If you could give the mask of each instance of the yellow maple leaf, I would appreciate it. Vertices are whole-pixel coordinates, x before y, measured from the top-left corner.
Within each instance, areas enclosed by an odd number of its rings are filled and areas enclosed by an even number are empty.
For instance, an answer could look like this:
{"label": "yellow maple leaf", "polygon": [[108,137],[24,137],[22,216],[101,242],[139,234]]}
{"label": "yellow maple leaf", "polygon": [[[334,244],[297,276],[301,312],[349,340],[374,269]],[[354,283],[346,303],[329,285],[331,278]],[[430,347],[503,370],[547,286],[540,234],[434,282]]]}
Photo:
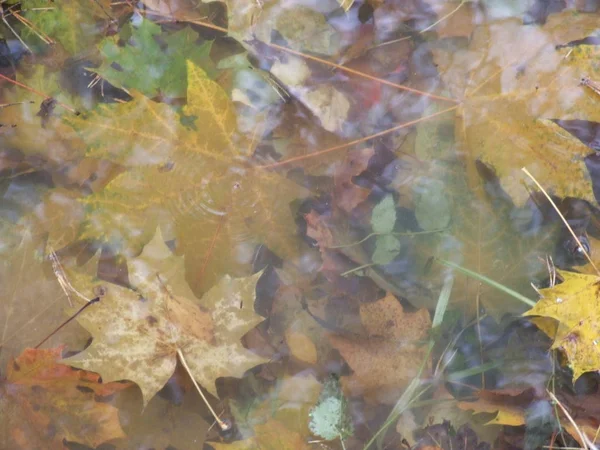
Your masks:
{"label": "yellow maple leaf", "polygon": [[[72,126],[79,130],[89,147],[90,156],[106,158],[129,167],[101,191],[84,199],[88,212],[82,237],[100,239],[113,244],[124,253],[136,254],[152,236],[158,224],[170,232],[169,238],[177,237],[178,251],[186,254],[186,265],[190,281],[196,292],[204,292],[225,273],[242,276],[247,274],[256,244],[263,243],[281,257],[288,258],[295,255],[302,243],[295,237],[296,225],[289,206],[292,201],[308,194],[305,189],[277,173],[255,166],[250,158],[253,150],[252,138],[239,132],[233,104],[223,89],[208,77],[202,69],[188,61],[188,101],[181,118],[167,106],[134,94],[134,101],[124,104],[103,106],[88,117],[70,119]],[[185,116],[194,118],[194,128],[183,126],[180,122]]]}
{"label": "yellow maple leaf", "polygon": [[597,306],[600,298],[600,280],[597,275],[580,274],[564,271],[558,271],[564,280],[561,284],[541,290],[542,297],[536,305],[523,315],[530,316],[538,316],[556,319],[559,323],[555,335],[549,337],[554,338],[553,348],[563,349],[568,359],[570,367],[573,371],[573,381],[579,378],[584,372],[600,370],[600,311]]}
{"label": "yellow maple leaf", "polygon": [[158,232],[139,257],[129,261],[128,267],[129,279],[134,289],[113,284],[101,283],[94,277],[76,272],[68,274],[74,288],[90,299],[98,295],[99,289],[104,293],[100,302],[76,317],[78,322],[93,335],[92,344],[82,352],[64,360],[67,364],[100,373],[105,382],[125,379],[133,381],[140,387],[145,405],[164,386],[175,370],[178,354],[184,357],[194,378],[212,394],[217,396],[215,382],[218,377],[241,377],[245,371],[266,360],[241,346],[240,338],[264,319],[254,312],[255,289],[260,273],[249,277],[234,279],[226,276],[200,299],[193,294],[185,280],[182,258],[173,255]]}
{"label": "yellow maple leaf", "polygon": [[600,121],[599,97],[578,82],[584,74],[592,78],[600,78],[600,74],[593,64],[594,59],[560,46],[584,38],[597,30],[597,17],[565,11],[551,16],[543,27],[523,25],[519,19],[508,19],[494,22],[475,28],[468,48],[460,49],[439,47],[433,50],[436,63],[447,86],[461,102],[457,111],[456,136],[473,158],[481,160],[495,167],[503,187],[519,206],[528,198],[528,191],[523,188],[523,177],[520,168],[526,166],[547,189],[562,197],[571,196],[594,201],[591,184],[583,159],[593,151],[554,123],[552,119]]}

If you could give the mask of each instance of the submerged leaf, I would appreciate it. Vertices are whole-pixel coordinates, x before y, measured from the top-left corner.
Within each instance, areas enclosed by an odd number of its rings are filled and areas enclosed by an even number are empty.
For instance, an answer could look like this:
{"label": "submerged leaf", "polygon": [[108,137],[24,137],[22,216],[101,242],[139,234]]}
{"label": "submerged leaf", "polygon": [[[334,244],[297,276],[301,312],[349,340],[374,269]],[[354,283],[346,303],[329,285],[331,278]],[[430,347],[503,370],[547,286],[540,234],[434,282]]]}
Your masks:
{"label": "submerged leaf", "polygon": [[374,233],[381,234],[391,233],[394,228],[396,220],[396,213],[394,200],[392,195],[386,195],[373,209],[371,223]]}
{"label": "submerged leaf", "polygon": [[462,98],[455,127],[457,138],[474,159],[479,159],[495,168],[504,189],[519,207],[524,204],[529,192],[523,187],[524,177],[520,169],[525,166],[546,189],[561,197],[576,197],[595,202],[583,158],[592,152],[587,146],[564,131],[554,123],[554,119],[570,120],[577,119],[600,121],[599,97],[578,82],[583,75],[600,80],[596,59],[567,44],[595,34],[599,28],[596,15],[574,14],[571,10],[550,16],[544,27],[525,25],[518,19],[499,20],[475,29],[468,48],[445,48],[443,43],[433,51],[442,78],[457,98]]}
{"label": "submerged leaf", "polygon": [[393,295],[389,295],[377,302],[361,304],[360,313],[362,322],[369,335],[365,338],[350,338],[334,335],[328,336],[332,346],[337,348],[354,372],[351,376],[342,377],[342,384],[346,392],[353,396],[362,394],[369,400],[384,403],[393,403],[417,374],[421,365],[428,363],[424,360],[428,352],[422,342],[428,334],[431,324],[428,311],[424,308],[413,313],[405,313],[401,304]]}
{"label": "submerged leaf", "polygon": [[196,298],[185,281],[183,261],[172,254],[158,233],[152,242],[145,247],[143,253],[129,263],[129,277],[134,289],[113,285],[101,284],[91,277],[72,274],[72,284],[91,299],[99,289],[105,292],[100,303],[80,314],[77,320],[94,335],[92,345],[82,352],[64,360],[68,364],[99,372],[105,381],[128,379],[140,385],[145,405],[163,387],[175,370],[178,350],[182,352],[194,378],[216,397],[215,380],[225,376],[241,377],[246,370],[265,361],[241,345],[240,338],[264,319],[254,312],[255,287],[260,274],[240,279],[225,277],[200,299]]}
{"label": "submerged leaf", "polygon": [[118,410],[109,402],[110,396],[131,386],[131,383],[103,383],[97,374],[74,369],[66,365],[56,363],[60,359],[62,348],[43,350],[28,349],[8,364],[6,378],[0,381],[0,412],[4,421],[0,430],[0,438],[3,448],[18,449],[30,449],[67,450],[66,441],[76,442],[95,448],[106,441],[125,437],[119,421]]}
{"label": "submerged leaf", "polygon": [[330,440],[339,439],[343,440],[351,436],[354,431],[353,423],[348,411],[346,399],[341,391],[339,380],[335,377],[331,376],[326,382],[321,393],[318,404],[311,410],[310,415],[311,419],[309,426],[312,433],[326,440]]}
{"label": "submerged leaf", "polygon": [[382,236],[377,236],[375,243],[375,250],[372,256],[373,263],[380,265],[384,265],[389,263],[395,259],[399,255],[401,247],[400,241],[395,237],[391,235],[384,235]]}
{"label": "submerged leaf", "polygon": [[[293,200],[306,196],[307,191],[279,174],[254,166],[250,159],[253,149],[252,138],[239,132],[233,105],[224,90],[200,68],[188,61],[188,82],[187,103],[182,114],[195,118],[196,130],[182,126],[179,117],[166,105],[136,95],[134,102],[102,107],[87,118],[75,118],[70,121],[82,134],[94,156],[103,156],[131,168],[115,178],[104,190],[85,199],[89,208],[83,237],[101,239],[126,252],[135,254],[152,236],[158,223],[174,230],[178,241],[178,250],[186,254],[186,268],[197,292],[205,292],[225,273],[237,275],[246,275],[257,244],[264,243],[280,257],[295,256],[300,246],[290,205]],[[116,115],[122,119],[116,123],[113,119]]]}
{"label": "submerged leaf", "polygon": [[[126,45],[120,45],[120,36],[107,37],[99,44],[99,48],[104,57],[102,64],[99,68],[93,70],[113,85],[129,89],[134,89],[150,97],[160,94],[166,97],[184,97],[187,90],[186,59],[208,70],[211,65],[209,55],[211,47],[211,42],[198,43],[200,36],[188,26],[174,33],[169,34],[161,32],[161,27],[146,19],[142,19],[135,27],[132,23],[123,30],[122,34],[129,36]],[[158,38],[165,42],[164,49],[159,43]]]}

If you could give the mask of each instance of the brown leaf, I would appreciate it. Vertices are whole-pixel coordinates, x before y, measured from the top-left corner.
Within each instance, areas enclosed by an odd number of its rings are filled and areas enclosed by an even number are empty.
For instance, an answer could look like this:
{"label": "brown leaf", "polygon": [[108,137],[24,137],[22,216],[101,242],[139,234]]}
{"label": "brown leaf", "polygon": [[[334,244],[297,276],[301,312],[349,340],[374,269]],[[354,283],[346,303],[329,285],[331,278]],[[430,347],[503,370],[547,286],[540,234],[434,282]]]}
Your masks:
{"label": "brown leaf", "polygon": [[369,160],[374,155],[374,148],[365,148],[363,149],[353,149],[347,152],[345,160],[339,163],[337,166],[334,178],[334,190],[333,192],[334,200],[338,206],[346,212],[350,212],[359,204],[366,200],[370,193],[370,190],[357,185],[353,182],[353,178],[359,175],[367,169]]}
{"label": "brown leaf", "polygon": [[73,369],[66,365],[55,363],[61,356],[61,348],[43,350],[28,349],[8,364],[6,379],[0,381],[0,410],[3,419],[0,440],[7,449],[33,449],[66,450],[65,441],[77,442],[94,448],[107,440],[125,437],[119,422],[118,410],[107,401],[109,397],[131,386],[131,383],[101,383],[99,376],[95,373]]}
{"label": "brown leaf", "polygon": [[431,326],[431,322],[428,311],[424,309],[411,313],[406,313],[397,299],[393,295],[389,295],[373,303],[360,305],[360,313],[362,322],[368,334],[368,338],[350,338],[334,335],[329,336],[330,343],[339,351],[353,371],[353,375],[342,378],[342,383],[351,395],[363,395],[370,400],[383,403],[394,403],[402,391],[418,373],[427,353],[423,343]]}

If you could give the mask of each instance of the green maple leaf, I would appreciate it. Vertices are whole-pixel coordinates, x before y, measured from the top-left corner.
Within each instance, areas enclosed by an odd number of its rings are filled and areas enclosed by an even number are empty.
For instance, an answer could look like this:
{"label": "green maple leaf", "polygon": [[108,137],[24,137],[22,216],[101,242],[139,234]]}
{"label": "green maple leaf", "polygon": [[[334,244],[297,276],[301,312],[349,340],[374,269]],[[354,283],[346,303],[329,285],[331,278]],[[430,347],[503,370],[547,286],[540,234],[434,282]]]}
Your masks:
{"label": "green maple leaf", "polygon": [[[120,45],[119,41],[123,37],[115,36],[106,38],[99,45],[99,49],[104,57],[101,67],[93,70],[113,85],[129,89],[135,89],[150,97],[161,94],[167,97],[184,97],[187,90],[186,59],[206,69],[212,65],[209,56],[212,42],[208,42],[198,45],[199,35],[188,27],[171,34],[162,32],[161,27],[146,19],[142,19],[137,27],[129,23],[120,34],[128,36],[127,45]],[[164,50],[157,39],[162,40],[166,45]]]}
{"label": "green maple leaf", "polygon": [[100,302],[87,308],[77,319],[95,338],[90,347],[75,356],[65,359],[65,363],[100,373],[104,382],[127,379],[139,384],[145,404],[164,386],[175,370],[178,352],[182,353],[195,379],[214,395],[217,395],[215,382],[218,377],[241,377],[246,370],[266,361],[242,346],[240,338],[264,319],[254,312],[255,290],[260,273],[249,277],[236,279],[226,276],[199,300],[193,293],[185,280],[185,272],[182,258],[174,256],[165,244],[158,232],[139,257],[129,261],[128,269],[131,288],[99,282],[88,275],[69,273],[69,278],[73,286],[88,298],[96,297],[101,286],[104,293]]}
{"label": "green maple leaf", "polygon": [[167,106],[134,94],[135,100],[129,103],[103,106],[88,117],[71,118],[69,122],[78,130],[89,145],[91,155],[106,158],[130,168],[116,178],[103,190],[85,199],[87,217],[83,237],[101,239],[117,246],[124,252],[137,252],[151,237],[157,225],[169,228],[177,240],[179,250],[185,253],[187,270],[196,292],[204,292],[225,273],[240,275],[247,273],[255,245],[263,243],[281,257],[293,257],[301,247],[289,203],[306,195],[307,191],[279,174],[256,167],[249,157],[253,149],[251,139],[238,132],[233,104],[219,85],[209,79],[204,70],[188,62],[188,104],[183,109],[183,115],[194,117],[196,130],[182,126],[178,115]]}

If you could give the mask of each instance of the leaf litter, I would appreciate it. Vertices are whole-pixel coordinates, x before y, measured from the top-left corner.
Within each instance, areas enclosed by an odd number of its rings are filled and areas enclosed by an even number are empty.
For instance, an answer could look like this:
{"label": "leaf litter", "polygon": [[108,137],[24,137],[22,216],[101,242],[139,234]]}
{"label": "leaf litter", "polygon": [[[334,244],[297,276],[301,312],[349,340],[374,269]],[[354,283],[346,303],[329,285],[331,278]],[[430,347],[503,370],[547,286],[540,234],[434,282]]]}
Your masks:
{"label": "leaf litter", "polygon": [[[143,448],[153,431],[161,428],[160,445],[195,449],[204,438],[212,448],[310,448],[316,436],[353,449],[410,442],[418,448],[460,448],[467,441],[474,446],[589,445],[598,424],[591,387],[575,402],[569,389],[577,389],[598,370],[593,311],[597,276],[554,271],[553,260],[561,269],[583,264],[559,221],[526,183],[519,169],[525,165],[552,195],[593,252],[596,210],[593,142],[560,125],[598,123],[594,40],[598,13],[571,9],[538,15],[524,7],[499,9],[470,2],[349,2],[319,6],[257,2],[251,4],[154,0],[131,4],[56,5],[32,0],[3,9],[11,71],[3,80],[17,86],[3,91],[1,141],[21,162],[0,159],[4,274],[2,365],[3,412],[18,407],[27,417],[3,426],[2,443],[17,448],[39,447],[36,437],[48,436],[47,444],[61,449],[73,442],[95,447],[109,441],[121,448]],[[24,396],[26,382],[14,378],[23,358],[46,358],[57,380],[32,382],[33,403]],[[135,427],[121,427],[127,407],[97,400],[133,384],[142,392]],[[178,405],[199,400],[198,393],[228,420],[215,419],[229,435],[205,430],[206,408],[194,414]],[[51,409],[64,400],[71,406],[87,401],[93,414],[103,411],[93,433],[69,411]],[[532,321],[516,320],[507,291],[543,298],[526,314]],[[466,279],[432,263],[432,256],[452,260],[486,278]],[[554,343],[514,339],[513,332],[527,330],[537,323]],[[440,398],[465,419],[450,425],[447,413],[429,414],[428,404]],[[141,428],[140,423],[160,424],[168,415],[173,423],[202,424],[190,435],[176,426]],[[80,259],[83,246],[102,254],[81,268],[63,255]],[[57,278],[44,254],[55,250],[66,271]],[[485,433],[485,422],[506,428],[525,424],[525,432]],[[68,350],[25,350],[39,342],[68,345]],[[502,293],[481,282],[486,279],[508,286]],[[99,277],[107,267],[117,273],[110,282]],[[504,351],[505,368],[493,362]],[[459,389],[477,394],[465,401]],[[82,311],[80,302],[99,297]],[[550,268],[550,288],[542,269]],[[565,281],[554,286],[555,272]]]}

